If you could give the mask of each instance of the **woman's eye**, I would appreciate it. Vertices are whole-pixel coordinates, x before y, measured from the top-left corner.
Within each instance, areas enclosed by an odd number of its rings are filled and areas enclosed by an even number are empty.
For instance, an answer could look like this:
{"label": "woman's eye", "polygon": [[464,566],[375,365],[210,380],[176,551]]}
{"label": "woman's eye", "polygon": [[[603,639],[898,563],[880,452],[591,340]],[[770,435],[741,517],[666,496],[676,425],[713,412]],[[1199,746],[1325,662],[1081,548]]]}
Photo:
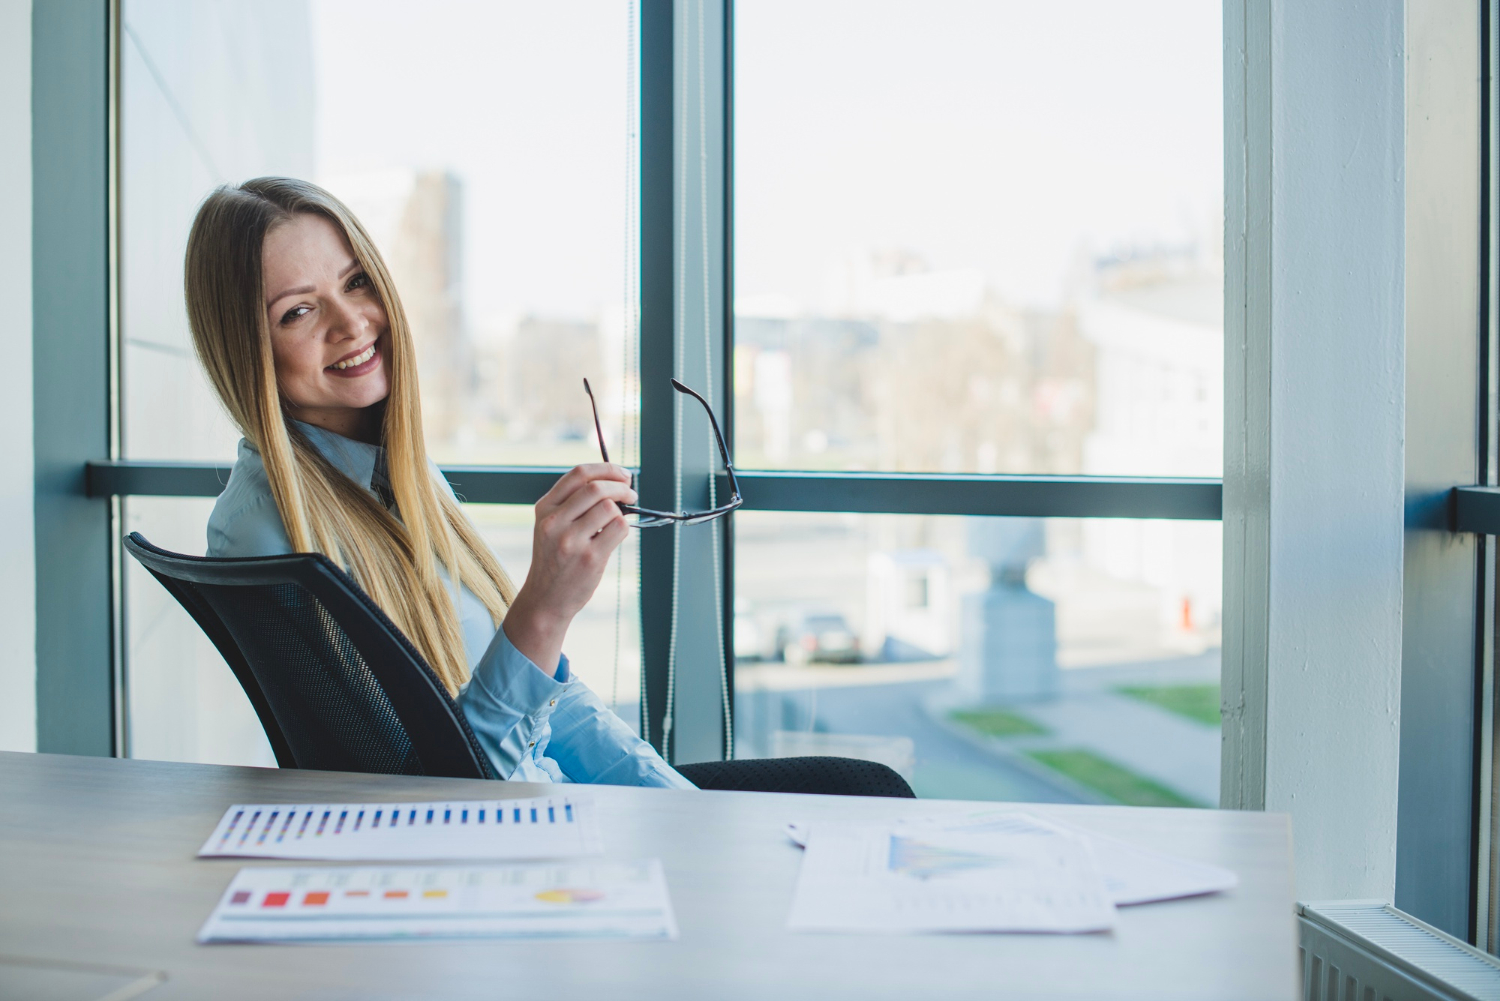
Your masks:
{"label": "woman's eye", "polygon": [[293,322],[310,311],[310,307],[302,306],[297,306],[288,311],[283,317],[281,321],[283,325],[289,324]]}
{"label": "woman's eye", "polygon": [[351,290],[367,286],[370,284],[368,276],[362,272],[352,277],[347,287]]}

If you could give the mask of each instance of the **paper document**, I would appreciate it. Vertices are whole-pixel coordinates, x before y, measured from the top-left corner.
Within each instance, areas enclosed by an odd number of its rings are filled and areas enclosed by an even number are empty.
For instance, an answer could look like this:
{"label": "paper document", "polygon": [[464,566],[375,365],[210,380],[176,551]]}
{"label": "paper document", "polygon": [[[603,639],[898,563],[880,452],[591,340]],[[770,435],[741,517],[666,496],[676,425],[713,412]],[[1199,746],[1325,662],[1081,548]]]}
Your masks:
{"label": "paper document", "polygon": [[527,859],[596,854],[602,850],[592,801],[573,797],[554,796],[519,800],[356,804],[238,804],[230,807],[198,853],[199,857],[227,857],[347,860]]}
{"label": "paper document", "polygon": [[1010,833],[974,833],[912,828],[905,825],[818,825],[810,830],[788,926],[799,931],[916,932],[1091,932],[1112,929],[1116,912],[1087,840],[1067,832],[1047,829]]}
{"label": "paper document", "polygon": [[[933,824],[947,830],[981,832],[987,830],[1028,830],[1038,826],[1067,830],[1086,838],[1093,848],[1110,896],[1118,907],[1221,892],[1234,888],[1239,882],[1237,874],[1225,868],[1183,859],[1139,847],[1126,841],[1015,811],[1003,810],[982,812],[953,818],[932,818],[908,823]],[[792,823],[787,825],[788,838],[804,848],[810,831],[807,824]]]}
{"label": "paper document", "polygon": [[935,823],[943,830],[974,833],[992,832],[1009,833],[1042,829],[1062,830],[1084,837],[1091,845],[1103,873],[1110,896],[1116,905],[1123,906],[1206,894],[1228,890],[1238,885],[1238,877],[1232,870],[1183,859],[1140,847],[1122,840],[1013,810],[986,810],[959,817],[912,822],[919,827]]}
{"label": "paper document", "polygon": [[677,930],[659,860],[621,863],[609,862],[522,864],[490,867],[328,868],[259,867],[241,869],[199,933],[199,943],[425,939],[430,938],[676,938]]}

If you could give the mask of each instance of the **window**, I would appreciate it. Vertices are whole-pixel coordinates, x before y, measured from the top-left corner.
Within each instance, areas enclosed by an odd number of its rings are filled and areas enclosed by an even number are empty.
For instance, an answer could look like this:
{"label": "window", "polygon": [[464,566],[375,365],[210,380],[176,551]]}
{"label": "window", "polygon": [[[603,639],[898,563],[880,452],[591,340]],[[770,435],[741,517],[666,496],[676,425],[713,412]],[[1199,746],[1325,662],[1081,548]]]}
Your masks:
{"label": "window", "polygon": [[[283,3],[273,18],[257,4],[124,0],[121,29],[121,447],[125,459],[233,462],[238,435],[226,420],[194,357],[182,301],[182,258],[192,214],[213,185],[272,173],[311,178],[346,201],[365,225],[390,265],[417,338],[429,449],[439,463],[560,466],[598,459],[581,376],[594,382],[614,451],[630,462],[635,443],[620,438],[636,419],[633,330],[625,324],[633,155],[630,144],[631,28],[624,6],[597,0],[585,8],[460,1],[421,6],[317,0]],[[273,763],[255,719],[211,646],[165,592],[133,561],[125,561],[125,635],[131,752],[140,756],[224,762]],[[633,571],[613,573],[575,630],[581,672],[607,698],[638,702],[639,648]],[[123,527],[179,552],[202,553],[209,501],[133,496],[124,500]],[[486,505],[469,510],[517,580],[524,576],[530,528],[526,511]],[[618,605],[623,626],[617,685],[614,623]]]}
{"label": "window", "polygon": [[[692,726],[731,704],[738,755],[837,753],[892,762],[924,795],[1206,805],[1216,801],[1219,568],[1218,490],[1222,413],[1218,10],[1197,4],[1089,5],[1082,18],[1018,4],[646,3],[632,24],[625,5],[597,2],[585,12],[519,4],[286,2],[274,30],[243,5],[124,0],[121,25],[121,454],[157,485],[122,489],[122,524],[169,548],[198,553],[213,488],[168,462],[229,463],[236,439],[198,373],[180,304],[181,249],[196,203],[213,184],[271,172],[312,177],[349,202],[388,258],[419,338],[430,450],[470,492],[469,511],[513,575],[524,575],[536,472],[596,458],[581,376],[598,387],[612,453],[659,483],[675,434],[670,407],[652,409],[670,366],[726,380],[717,405],[744,475],[746,507],[726,526],[683,529],[682,605],[673,754],[714,753]],[[123,574],[125,684],[134,755],[270,763],[253,717],[212,649],[165,593],[128,561]],[[635,537],[568,638],[576,670],[629,720],[668,689],[667,619],[657,606],[672,530]],[[721,597],[728,659],[720,692],[710,597]],[[646,735],[660,746],[664,704],[652,703]]]}
{"label": "window", "polygon": [[[735,242],[733,366],[737,463],[747,469],[1217,477],[1223,465],[1220,13],[1214,5],[1171,3],[1070,7],[985,3],[795,3],[763,0],[735,7]],[[1221,536],[1216,523],[901,515],[899,500],[883,515],[745,512],[736,516],[734,639],[738,753],[876,755],[906,773],[921,796],[1217,805]]]}
{"label": "window", "polygon": [[760,0],[735,7],[735,386],[737,450],[741,467],[1217,477],[1222,469],[1222,122],[1219,7],[1189,2],[1063,5],[975,2],[912,4]]}

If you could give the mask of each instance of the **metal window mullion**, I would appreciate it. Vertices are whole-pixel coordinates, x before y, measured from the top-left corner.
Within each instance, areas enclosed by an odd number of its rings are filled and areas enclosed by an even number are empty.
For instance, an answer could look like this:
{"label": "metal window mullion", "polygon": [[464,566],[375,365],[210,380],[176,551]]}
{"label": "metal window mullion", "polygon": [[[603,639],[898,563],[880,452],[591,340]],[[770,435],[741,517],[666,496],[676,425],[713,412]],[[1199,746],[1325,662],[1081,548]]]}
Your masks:
{"label": "metal window mullion", "polygon": [[[728,390],[722,358],[705,358],[704,321],[721,328],[724,304],[722,92],[724,7],[721,0],[646,0],[641,7],[640,250],[641,465],[639,487],[643,506],[665,509],[675,506],[679,461],[684,507],[705,506],[711,469],[709,428],[699,419],[683,419],[680,444],[674,408],[678,402],[667,378],[674,373],[702,392],[705,370],[717,373],[711,396],[720,413]],[[720,758],[724,745],[713,572],[712,528],[648,529],[641,536],[641,595],[643,678],[642,725],[647,738],[660,749],[667,710],[674,588],[674,532],[680,533],[679,578],[675,583],[677,626],[671,758],[685,762]],[[698,209],[700,169],[708,184],[709,241],[703,244]],[[697,131],[700,99],[708,126],[707,163],[699,164]],[[700,11],[703,18],[705,95],[696,93]],[[723,352],[723,328],[708,331],[707,351]],[[702,301],[704,251],[709,262],[710,304]]]}
{"label": "metal window mullion", "polygon": [[109,8],[104,5],[35,4],[32,15],[33,339],[33,402],[37,745],[39,751],[110,756],[115,750],[115,702],[111,618],[111,501],[85,494],[85,463],[111,451],[110,358],[111,297]]}

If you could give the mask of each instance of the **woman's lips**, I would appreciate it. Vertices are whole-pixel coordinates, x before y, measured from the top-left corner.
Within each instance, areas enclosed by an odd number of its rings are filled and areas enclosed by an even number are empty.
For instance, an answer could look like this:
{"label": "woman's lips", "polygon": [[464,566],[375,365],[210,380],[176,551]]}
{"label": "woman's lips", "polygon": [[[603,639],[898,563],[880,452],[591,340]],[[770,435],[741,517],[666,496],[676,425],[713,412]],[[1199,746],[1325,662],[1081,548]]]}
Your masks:
{"label": "woman's lips", "polygon": [[372,344],[365,352],[355,355],[354,358],[359,358],[364,354],[368,354],[367,358],[357,364],[342,368],[329,366],[324,370],[334,377],[355,378],[373,371],[382,361],[376,344]]}

